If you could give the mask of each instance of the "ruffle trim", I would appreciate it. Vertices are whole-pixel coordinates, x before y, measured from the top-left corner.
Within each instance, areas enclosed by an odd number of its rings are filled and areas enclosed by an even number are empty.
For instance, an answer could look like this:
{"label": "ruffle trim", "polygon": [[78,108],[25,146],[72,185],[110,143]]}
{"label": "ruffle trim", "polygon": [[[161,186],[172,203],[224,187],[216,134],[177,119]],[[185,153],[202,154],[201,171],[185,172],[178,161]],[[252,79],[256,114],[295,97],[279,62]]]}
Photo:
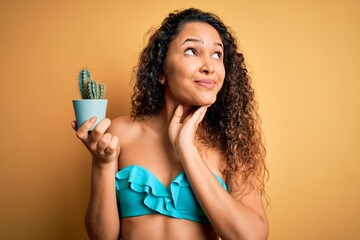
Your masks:
{"label": "ruffle trim", "polygon": [[[171,183],[167,189],[149,170],[137,165],[132,165],[124,168],[115,174],[116,179],[115,183],[117,191],[121,191],[122,189],[130,187],[134,191],[138,193],[144,193],[144,197],[143,202],[148,208],[161,214],[176,218],[184,219],[184,218],[176,208],[177,201],[179,192],[181,188],[190,188],[190,184],[184,172],[181,172]],[[221,178],[215,175],[220,184],[227,190],[227,187]],[[189,220],[197,221],[196,219],[191,219]],[[199,219],[198,221],[203,221]]]}

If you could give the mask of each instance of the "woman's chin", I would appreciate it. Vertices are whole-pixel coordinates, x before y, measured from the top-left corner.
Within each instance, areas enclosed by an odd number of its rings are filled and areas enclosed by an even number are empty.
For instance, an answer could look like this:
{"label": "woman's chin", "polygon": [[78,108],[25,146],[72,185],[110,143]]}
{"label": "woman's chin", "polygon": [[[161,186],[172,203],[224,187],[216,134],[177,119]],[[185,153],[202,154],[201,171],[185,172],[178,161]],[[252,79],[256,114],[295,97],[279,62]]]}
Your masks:
{"label": "woman's chin", "polygon": [[198,106],[205,106],[214,104],[216,100],[216,98],[212,98],[214,99],[205,99],[197,101],[193,104],[191,105]]}

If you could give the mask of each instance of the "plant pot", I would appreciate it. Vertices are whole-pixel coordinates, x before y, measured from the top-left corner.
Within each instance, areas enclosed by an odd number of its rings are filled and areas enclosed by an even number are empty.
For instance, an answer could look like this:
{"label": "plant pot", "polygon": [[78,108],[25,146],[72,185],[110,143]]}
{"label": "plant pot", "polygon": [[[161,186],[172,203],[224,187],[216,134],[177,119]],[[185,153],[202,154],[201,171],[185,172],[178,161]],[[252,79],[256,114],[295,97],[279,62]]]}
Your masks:
{"label": "plant pot", "polygon": [[105,118],[106,114],[107,104],[108,100],[106,99],[81,99],[79,100],[73,100],[73,104],[76,120],[76,122],[77,128],[81,128],[80,127],[85,121],[94,116],[98,117],[97,118],[95,125],[89,130],[91,130],[102,120]]}

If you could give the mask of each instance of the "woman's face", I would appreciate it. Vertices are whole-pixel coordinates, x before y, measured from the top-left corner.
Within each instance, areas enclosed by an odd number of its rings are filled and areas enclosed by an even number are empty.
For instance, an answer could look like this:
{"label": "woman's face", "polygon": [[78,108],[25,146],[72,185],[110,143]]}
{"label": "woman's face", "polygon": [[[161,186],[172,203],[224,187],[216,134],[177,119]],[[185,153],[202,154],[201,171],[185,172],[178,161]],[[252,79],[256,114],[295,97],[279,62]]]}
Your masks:
{"label": "woman's face", "polygon": [[198,106],[209,105],[215,102],[217,94],[221,88],[225,77],[225,70],[223,62],[223,45],[220,37],[217,31],[209,24],[200,22],[191,22],[183,25],[182,29],[175,39],[170,42],[167,53],[164,66],[164,77],[166,81],[165,94],[165,101],[172,101],[176,104],[180,103],[185,105]]}

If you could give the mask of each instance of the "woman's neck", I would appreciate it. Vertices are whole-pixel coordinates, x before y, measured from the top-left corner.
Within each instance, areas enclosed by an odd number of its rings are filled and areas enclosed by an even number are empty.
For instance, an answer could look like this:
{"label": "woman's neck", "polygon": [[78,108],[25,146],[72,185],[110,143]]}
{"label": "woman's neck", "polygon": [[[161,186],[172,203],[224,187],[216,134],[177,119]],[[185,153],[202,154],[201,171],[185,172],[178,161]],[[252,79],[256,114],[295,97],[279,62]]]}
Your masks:
{"label": "woman's neck", "polygon": [[178,106],[181,105],[183,106],[183,112],[181,120],[182,121],[190,114],[194,111],[196,107],[189,105],[183,104],[185,103],[175,102],[165,101],[165,102],[164,106],[159,115],[159,117],[163,119],[163,121],[167,126],[169,125]]}
{"label": "woman's neck", "polygon": [[185,104],[177,99],[165,89],[164,99],[164,103],[163,107],[158,115],[151,117],[149,122],[152,126],[154,130],[160,132],[158,133],[162,133],[167,134],[169,125],[178,106],[181,105],[183,106],[183,112],[181,120],[182,121],[190,114],[194,111],[196,107],[188,104]]}
{"label": "woman's neck", "polygon": [[[180,102],[166,101],[162,109],[158,115],[154,116],[149,119],[149,122],[154,130],[158,132],[162,132],[167,135],[168,127],[172,119],[176,109],[181,103]],[[182,120],[191,113],[194,109],[194,107],[192,106],[187,105],[183,105],[183,115]]]}

